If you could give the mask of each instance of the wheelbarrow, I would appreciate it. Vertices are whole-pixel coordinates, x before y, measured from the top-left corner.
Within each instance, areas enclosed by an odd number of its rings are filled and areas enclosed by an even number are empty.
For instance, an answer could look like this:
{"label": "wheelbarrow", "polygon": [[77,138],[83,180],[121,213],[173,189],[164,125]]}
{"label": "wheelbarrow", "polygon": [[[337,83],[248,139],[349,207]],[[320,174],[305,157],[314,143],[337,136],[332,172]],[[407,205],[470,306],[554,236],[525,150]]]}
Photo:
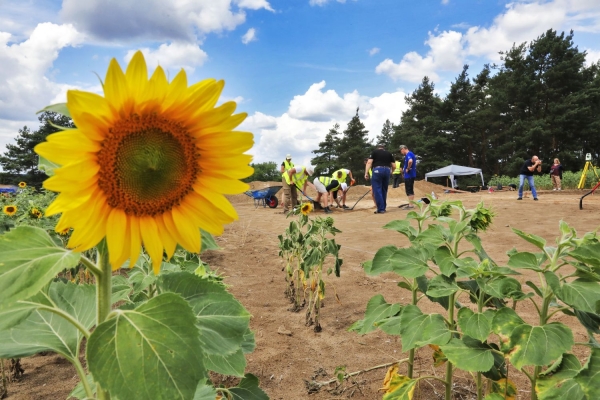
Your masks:
{"label": "wheelbarrow", "polygon": [[269,187],[253,191],[249,191],[243,192],[248,196],[253,198],[255,207],[256,208],[261,205],[264,207],[268,206],[270,208],[277,208],[279,201],[275,195],[283,186],[271,186]]}

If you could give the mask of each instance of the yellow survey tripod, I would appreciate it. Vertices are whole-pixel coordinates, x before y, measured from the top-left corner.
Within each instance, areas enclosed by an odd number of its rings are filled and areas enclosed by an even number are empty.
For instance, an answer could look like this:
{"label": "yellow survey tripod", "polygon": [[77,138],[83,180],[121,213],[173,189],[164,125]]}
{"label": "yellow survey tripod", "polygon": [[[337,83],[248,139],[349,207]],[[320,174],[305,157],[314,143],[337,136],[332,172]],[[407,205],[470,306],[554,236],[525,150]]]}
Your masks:
{"label": "yellow survey tripod", "polygon": [[586,178],[588,171],[592,170],[597,178],[600,182],[600,177],[597,172],[595,167],[592,163],[592,158],[591,153],[587,153],[586,156],[586,163],[583,170],[579,183],[577,187],[579,189],[583,189],[586,183]]}

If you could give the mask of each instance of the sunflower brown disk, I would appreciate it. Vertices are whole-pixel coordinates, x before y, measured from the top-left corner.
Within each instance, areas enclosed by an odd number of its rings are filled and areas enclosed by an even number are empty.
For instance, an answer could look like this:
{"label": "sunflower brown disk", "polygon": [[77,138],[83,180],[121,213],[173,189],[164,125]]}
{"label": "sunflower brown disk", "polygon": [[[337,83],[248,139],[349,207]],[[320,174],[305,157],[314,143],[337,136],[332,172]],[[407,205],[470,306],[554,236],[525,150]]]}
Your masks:
{"label": "sunflower brown disk", "polygon": [[197,178],[199,153],[192,138],[182,125],[155,114],[141,116],[134,114],[130,118],[118,121],[110,130],[98,155],[98,163],[101,167],[98,184],[107,197],[107,202],[111,207],[123,209],[128,215],[143,216],[156,216],[177,206],[183,198],[193,190],[192,186]]}

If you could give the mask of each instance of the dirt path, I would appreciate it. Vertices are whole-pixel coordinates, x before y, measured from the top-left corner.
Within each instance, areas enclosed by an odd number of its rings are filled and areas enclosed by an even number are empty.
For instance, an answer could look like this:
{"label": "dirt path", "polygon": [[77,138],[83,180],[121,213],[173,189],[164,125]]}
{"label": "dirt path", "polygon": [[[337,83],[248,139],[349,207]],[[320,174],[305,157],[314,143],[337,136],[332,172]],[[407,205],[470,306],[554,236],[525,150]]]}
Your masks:
{"label": "dirt path", "polygon": [[[406,201],[403,187],[389,191],[388,213],[375,215],[368,194],[353,211],[336,210],[332,215],[336,226],[343,232],[335,238],[341,246],[341,255],[344,261],[340,278],[330,277],[327,282],[334,285],[342,303],[336,303],[331,295],[326,298],[322,316],[323,333],[314,333],[312,328],[304,326],[304,312],[294,313],[288,311],[290,305],[283,295],[285,288],[283,264],[278,255],[278,237],[290,223],[278,210],[253,206],[252,198],[242,195],[231,198],[240,216],[240,220],[229,226],[217,241],[223,250],[210,252],[203,258],[225,275],[232,292],[253,315],[251,326],[256,333],[257,348],[248,358],[248,371],[260,377],[262,388],[274,399],[380,399],[377,389],[381,386],[385,370],[376,370],[360,376],[337,392],[324,390],[309,395],[304,381],[332,379],[336,367],[345,366],[348,373],[401,359],[399,339],[377,332],[362,336],[347,331],[348,327],[363,316],[368,300],[377,293],[382,293],[388,302],[408,301],[409,292],[398,287],[396,275],[390,274],[367,278],[360,263],[371,258],[380,247],[390,244],[399,246],[409,244],[400,234],[382,229],[384,223],[403,218],[406,212],[396,207]],[[577,208],[581,192],[541,192],[538,203],[529,198],[517,202],[515,192],[445,194],[439,186],[417,181],[417,197],[434,190],[441,199],[461,199],[467,207],[473,207],[481,200],[493,206],[498,215],[492,229],[481,235],[487,252],[500,264],[507,262],[506,252],[513,247],[523,250],[535,250],[532,246],[520,239],[511,231],[511,226],[553,241],[558,233],[558,223],[562,218],[581,233],[597,229],[600,225],[600,196],[588,196],[581,211]],[[54,399],[64,398],[76,381],[65,364],[53,364],[44,369],[53,359],[38,356],[24,360],[26,374],[22,381],[11,386],[9,400]],[[435,370],[431,367],[431,350],[424,349],[417,352],[416,373],[443,376],[443,368]],[[457,398],[472,398],[473,381],[467,374],[459,374],[455,391]],[[518,386],[520,399],[529,399],[529,386],[523,376],[511,371],[511,378]],[[423,384],[420,398],[437,399],[444,393],[442,387]],[[365,192],[364,186],[350,190],[347,202],[350,206]],[[584,331],[575,325],[575,341],[585,341]],[[434,305],[424,302],[424,311],[441,311]],[[533,321],[533,310],[523,309],[525,319]],[[49,387],[55,388],[50,396],[42,397]],[[292,332],[291,337],[277,332],[282,329]],[[523,281],[537,277],[524,275],[518,278]],[[39,390],[43,381],[47,384],[44,390]]]}

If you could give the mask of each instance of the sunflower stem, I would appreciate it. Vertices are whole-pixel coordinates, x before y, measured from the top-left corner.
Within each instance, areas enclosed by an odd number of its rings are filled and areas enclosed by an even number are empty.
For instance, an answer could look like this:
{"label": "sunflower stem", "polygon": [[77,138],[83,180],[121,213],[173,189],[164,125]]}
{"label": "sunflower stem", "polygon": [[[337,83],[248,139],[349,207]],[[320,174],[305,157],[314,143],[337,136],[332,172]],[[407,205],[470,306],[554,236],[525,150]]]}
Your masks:
{"label": "sunflower stem", "polygon": [[[97,246],[97,258],[96,267],[101,273],[96,276],[97,310],[97,326],[106,320],[111,311],[112,273],[106,240],[104,238]],[[110,396],[108,392],[100,387],[97,381],[97,400],[109,400]]]}

